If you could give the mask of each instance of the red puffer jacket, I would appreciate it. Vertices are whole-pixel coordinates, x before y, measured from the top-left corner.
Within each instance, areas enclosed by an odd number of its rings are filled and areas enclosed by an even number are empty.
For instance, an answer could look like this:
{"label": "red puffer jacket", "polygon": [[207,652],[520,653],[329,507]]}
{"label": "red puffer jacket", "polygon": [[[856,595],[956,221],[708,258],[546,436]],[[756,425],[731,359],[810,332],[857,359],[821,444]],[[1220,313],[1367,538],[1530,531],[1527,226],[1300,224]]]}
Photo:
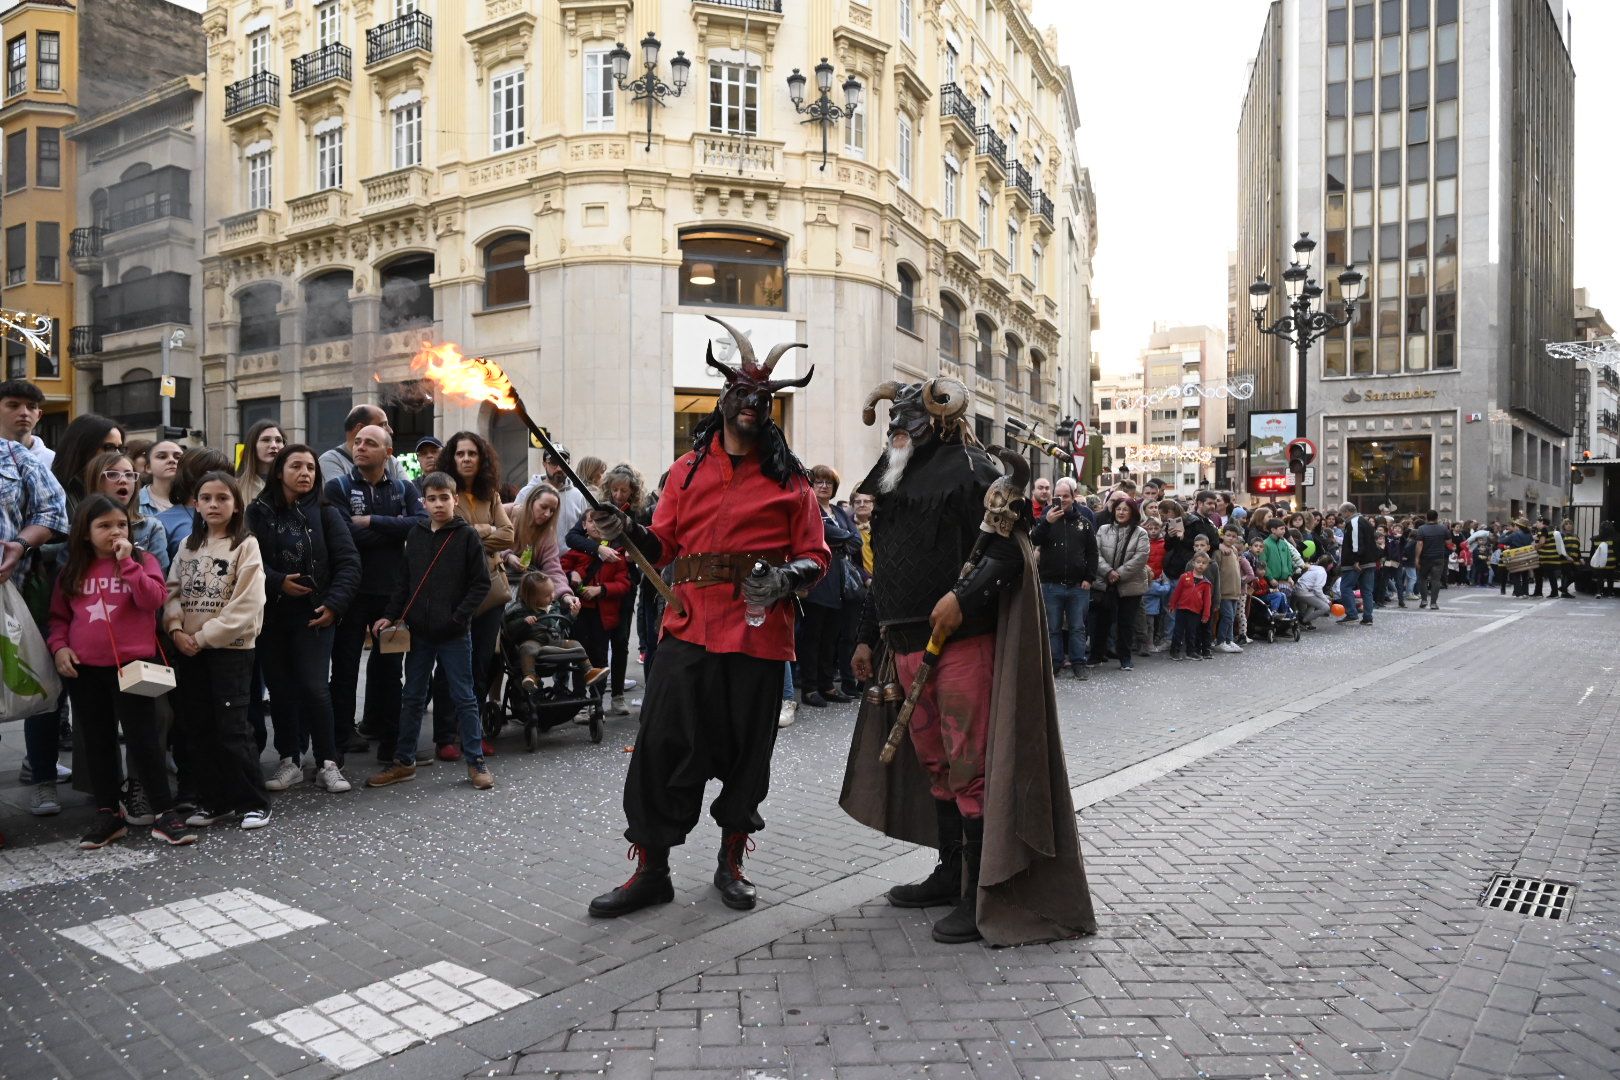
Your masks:
{"label": "red puffer jacket", "polygon": [[[603,626],[608,631],[614,630],[621,620],[624,599],[630,595],[631,587],[628,561],[606,562],[594,555],[568,549],[561,557],[562,570],[572,579],[577,572],[581,582],[573,590],[581,599],[581,609],[597,609]],[[593,598],[585,599],[583,588],[593,585],[600,586],[604,592]]]}

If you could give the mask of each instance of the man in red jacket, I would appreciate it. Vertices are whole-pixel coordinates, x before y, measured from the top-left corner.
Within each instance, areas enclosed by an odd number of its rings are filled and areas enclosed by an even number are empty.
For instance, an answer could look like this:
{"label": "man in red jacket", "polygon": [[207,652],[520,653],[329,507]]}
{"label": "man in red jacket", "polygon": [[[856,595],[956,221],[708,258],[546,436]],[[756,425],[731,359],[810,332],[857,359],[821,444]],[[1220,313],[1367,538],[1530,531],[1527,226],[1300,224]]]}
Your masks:
{"label": "man in red jacket", "polygon": [[626,534],[653,564],[673,567],[672,581],[680,604],[666,608],[655,676],[648,685],[624,792],[625,832],[638,867],[626,883],[590,903],[591,915],[612,918],[674,899],[667,856],[699,821],[706,781],[718,777],[724,786],[709,810],[723,833],[714,883],[726,905],[742,911],[755,906],[755,889],[743,874],[743,857],[753,834],[765,826],[758,809],[767,792],[786,662],[794,658],[793,592],[813,585],[831,564],[820,512],[806,473],[771,418],[771,398],[778,388],[807,385],[813,370],[798,380],[772,380],[769,375],[783,352],[796,345],[777,345],[761,363],[747,338],[710,316],[732,335],[742,364],[737,369],[718,362],[711,348],[706,361],[722,373],[726,384],[716,409],[693,430],[693,449],[672,467],[649,529],[613,510],[593,511],[590,519],[609,542]]}

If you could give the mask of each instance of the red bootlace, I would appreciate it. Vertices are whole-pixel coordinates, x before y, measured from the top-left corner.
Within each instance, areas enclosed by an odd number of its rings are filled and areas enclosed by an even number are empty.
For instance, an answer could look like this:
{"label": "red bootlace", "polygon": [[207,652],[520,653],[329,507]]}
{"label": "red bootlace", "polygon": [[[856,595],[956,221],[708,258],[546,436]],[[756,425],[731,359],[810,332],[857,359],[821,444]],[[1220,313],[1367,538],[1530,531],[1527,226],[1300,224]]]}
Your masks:
{"label": "red bootlace", "polygon": [[631,876],[620,888],[625,889],[630,888],[644,871],[646,866],[646,851],[641,845],[632,843],[627,850],[627,859],[634,859],[637,863],[637,868]]}
{"label": "red bootlace", "polygon": [[727,836],[725,842],[727,853],[728,869],[734,879],[741,879],[743,875],[743,855],[756,849],[750,834],[735,833]]}

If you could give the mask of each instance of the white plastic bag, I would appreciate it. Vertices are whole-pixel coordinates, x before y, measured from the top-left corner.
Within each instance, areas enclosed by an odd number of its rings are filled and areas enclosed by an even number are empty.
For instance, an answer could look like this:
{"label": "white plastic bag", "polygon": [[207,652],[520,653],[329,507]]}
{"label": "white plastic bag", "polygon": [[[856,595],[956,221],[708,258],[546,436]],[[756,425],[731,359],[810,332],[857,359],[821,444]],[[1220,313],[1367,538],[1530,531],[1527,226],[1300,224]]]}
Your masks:
{"label": "white plastic bag", "polygon": [[1597,545],[1589,561],[1589,565],[1595,569],[1604,569],[1607,565],[1609,554],[1609,544],[1605,540]]}
{"label": "white plastic bag", "polygon": [[5,629],[0,644],[0,720],[16,720],[53,710],[63,689],[47,647],[21,594],[12,582],[6,581],[0,588],[0,621]]}

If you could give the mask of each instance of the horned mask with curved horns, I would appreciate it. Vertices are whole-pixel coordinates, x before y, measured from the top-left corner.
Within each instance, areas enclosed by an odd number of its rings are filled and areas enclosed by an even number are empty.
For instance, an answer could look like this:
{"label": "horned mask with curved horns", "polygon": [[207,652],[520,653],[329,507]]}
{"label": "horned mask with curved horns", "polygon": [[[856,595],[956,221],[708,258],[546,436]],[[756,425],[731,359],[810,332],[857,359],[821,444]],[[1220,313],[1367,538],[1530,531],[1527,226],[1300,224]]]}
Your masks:
{"label": "horned mask with curved horns", "polygon": [[715,358],[712,339],[707,348],[706,363],[721,373],[728,388],[741,383],[771,394],[788,387],[800,388],[808,385],[814,371],[814,364],[798,379],[774,380],[770,377],[781,357],[790,349],[809,347],[804,343],[782,343],[771,348],[763,361],[759,360],[750,339],[726,321],[711,315],[704,316],[724,328],[733,341],[740,363],[736,368]]}

